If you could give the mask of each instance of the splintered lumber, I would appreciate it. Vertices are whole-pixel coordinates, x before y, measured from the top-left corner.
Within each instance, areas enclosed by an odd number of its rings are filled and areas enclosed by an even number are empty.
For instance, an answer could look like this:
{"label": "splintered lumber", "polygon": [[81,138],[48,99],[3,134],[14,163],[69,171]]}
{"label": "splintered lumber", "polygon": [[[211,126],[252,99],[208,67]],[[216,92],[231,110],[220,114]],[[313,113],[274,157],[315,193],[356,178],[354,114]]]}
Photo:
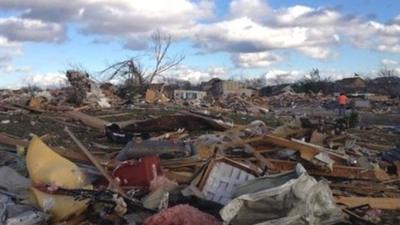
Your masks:
{"label": "splintered lumber", "polygon": [[378,144],[362,142],[358,141],[357,144],[363,147],[367,147],[366,148],[375,150],[380,151],[384,151],[395,148],[397,146],[392,145],[388,145]]}
{"label": "splintered lumber", "polygon": [[205,162],[202,160],[198,159],[194,157],[190,158],[176,159],[162,160],[161,159],[161,164],[163,168],[178,168],[190,166],[196,166],[201,165]]}
{"label": "splintered lumber", "polygon": [[[273,170],[275,170],[274,164],[271,163],[268,158],[263,157],[261,153],[256,151],[256,149],[251,146],[252,145],[246,143],[246,144],[243,145],[254,154],[253,155],[259,162],[262,166],[263,168],[267,168]],[[243,140],[238,137],[236,138],[238,139],[234,140],[235,143],[243,141]]]}
{"label": "splintered lumber", "polygon": [[374,197],[355,197],[353,196],[349,197],[341,196],[336,196],[336,202],[340,204],[343,204],[350,208],[353,208],[359,206],[368,204],[371,208],[386,209],[391,210],[400,209],[400,198],[396,198]]}
{"label": "splintered lumber", "polygon": [[4,133],[0,133],[0,144],[1,144],[9,146],[16,147],[17,145],[21,146],[26,147],[29,145],[29,142],[24,140],[22,140],[12,137],[9,135]]}
{"label": "splintered lumber", "polygon": [[96,158],[76,137],[68,128],[69,127],[65,127],[65,129],[64,129],[67,133],[78,146],[81,151],[86,155],[93,164],[99,171],[108,181],[118,192],[120,194],[125,197],[127,196],[119,185],[108,173],[99,162]]}
{"label": "splintered lumber", "polygon": [[303,142],[290,140],[285,138],[279,137],[275,135],[266,135],[262,137],[262,141],[274,144],[283,147],[288,148],[299,151],[302,158],[308,161],[311,161],[314,157],[316,155],[322,152],[327,153],[331,159],[335,161],[337,163],[344,162],[346,161],[346,157],[342,156],[341,155],[328,150],[324,148],[307,143]]}
{"label": "splintered lumber", "polygon": [[23,109],[33,112],[38,113],[44,113],[47,111],[38,108],[27,106],[22,105],[14,103],[10,103],[12,106]]}
{"label": "splintered lumber", "polygon": [[67,117],[80,122],[92,128],[102,131],[104,130],[106,124],[110,123],[102,119],[83,113],[79,111],[68,111],[63,114]]}
{"label": "splintered lumber", "polygon": [[[331,177],[344,178],[349,179],[368,180],[381,181],[383,176],[381,176],[373,170],[367,170],[363,168],[359,167],[355,167],[339,165],[333,165],[332,171],[319,169],[314,167],[313,165],[307,164],[303,164],[309,174],[312,175]],[[284,160],[268,159],[274,166],[278,171],[287,171],[295,169],[297,162],[288,161]]]}
{"label": "splintered lumber", "polygon": [[383,192],[387,193],[396,194],[400,193],[400,191],[397,187],[393,186],[389,186],[382,183],[375,182],[371,182],[367,182],[346,184],[340,183],[333,183],[329,184],[330,187],[336,189],[340,189],[353,192],[364,196],[369,196],[375,193],[379,193]]}

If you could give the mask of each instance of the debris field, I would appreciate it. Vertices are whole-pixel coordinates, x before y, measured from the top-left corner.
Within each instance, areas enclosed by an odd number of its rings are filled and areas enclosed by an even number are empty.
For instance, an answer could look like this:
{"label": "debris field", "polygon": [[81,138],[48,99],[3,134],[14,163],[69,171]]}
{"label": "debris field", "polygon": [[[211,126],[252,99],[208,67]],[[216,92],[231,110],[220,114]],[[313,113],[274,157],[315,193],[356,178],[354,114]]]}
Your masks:
{"label": "debris field", "polygon": [[12,225],[59,224],[73,225],[77,224],[180,225],[209,225],[220,224],[243,225],[302,225],[354,224],[358,225],[383,224],[400,224],[400,100],[377,94],[367,100],[354,98],[354,106],[341,118],[336,111],[336,96],[317,93],[300,93],[287,90],[268,97],[245,93],[251,90],[215,97],[211,95],[218,86],[203,90],[180,90],[171,95],[163,85],[149,85],[141,95],[123,98],[118,93],[118,88],[112,84],[100,85],[79,71],[68,71],[66,77],[70,83],[69,87],[47,90],[0,90],[0,224]]}

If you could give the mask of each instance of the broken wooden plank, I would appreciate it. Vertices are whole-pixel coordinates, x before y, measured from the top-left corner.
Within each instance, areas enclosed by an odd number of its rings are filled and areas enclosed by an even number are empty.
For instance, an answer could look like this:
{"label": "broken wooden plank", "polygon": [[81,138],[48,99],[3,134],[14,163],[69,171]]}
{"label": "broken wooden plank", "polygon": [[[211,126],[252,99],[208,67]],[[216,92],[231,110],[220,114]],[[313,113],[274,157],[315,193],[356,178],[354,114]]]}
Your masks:
{"label": "broken wooden plank", "polygon": [[63,114],[64,115],[67,117],[80,122],[92,128],[102,131],[104,131],[105,127],[105,125],[110,123],[102,119],[83,113],[79,111],[68,111]]}
{"label": "broken wooden plank", "polygon": [[269,161],[269,159],[264,157],[261,153],[256,151],[250,144],[244,144],[244,145],[253,155],[258,161],[262,167],[263,171],[265,169],[275,170],[274,164]]}
{"label": "broken wooden plank", "polygon": [[329,184],[330,187],[335,189],[339,189],[353,192],[359,194],[368,196],[373,194],[382,192],[389,193],[400,193],[400,190],[397,188],[392,186],[388,186],[380,183],[373,182],[363,182],[365,183],[347,184],[335,183]]}
{"label": "broken wooden plank", "polygon": [[163,160],[162,159],[160,163],[163,168],[177,168],[191,166],[198,166],[203,164],[205,160],[201,160],[195,157],[190,157],[192,158],[173,159]]}
{"label": "broken wooden plank", "polygon": [[308,161],[309,161],[313,160],[314,156],[322,152],[324,152],[328,154],[331,159],[338,163],[342,162],[342,163],[346,162],[347,158],[331,151],[327,151],[327,150],[321,147],[322,148],[317,148],[317,147],[312,145],[312,144],[295,141],[284,138],[274,135],[264,135],[261,140],[267,142],[272,143],[276,145],[295,150],[299,151],[302,158]]}
{"label": "broken wooden plank", "polygon": [[110,114],[102,115],[96,117],[98,118],[102,118],[100,119],[107,118],[118,117],[131,115],[135,114],[132,112],[126,112],[126,113]]}
{"label": "broken wooden plank", "polygon": [[125,193],[119,185],[108,173],[103,167],[100,163],[98,159],[93,155],[90,152],[76,137],[68,128],[69,127],[65,127],[64,131],[68,132],[67,133],[75,143],[76,144],[77,144],[79,148],[99,171],[107,180],[116,190],[118,193],[125,197],[127,197]]}
{"label": "broken wooden plank", "polygon": [[31,112],[39,113],[43,113],[47,112],[45,110],[33,107],[21,105],[16,103],[8,103],[15,107],[27,110]]}
{"label": "broken wooden plank", "polygon": [[343,196],[336,196],[336,201],[337,203],[346,205],[346,206],[351,208],[359,206],[368,204],[371,208],[386,209],[391,210],[400,209],[400,198],[396,198],[374,197],[357,197],[353,196],[349,197]]}
{"label": "broken wooden plank", "polygon": [[[333,165],[333,171],[317,169],[313,165],[307,164],[303,164],[309,174],[313,175],[330,177],[334,177],[350,179],[369,180],[380,181],[381,177],[376,174],[374,170],[367,170],[363,168],[359,167],[355,167],[339,165]],[[288,161],[284,160],[269,159],[270,162],[274,164],[275,168],[279,171],[287,171],[295,169],[297,162]]]}
{"label": "broken wooden plank", "polygon": [[0,133],[0,144],[3,144],[9,146],[16,147],[17,145],[25,147],[27,147],[29,143],[29,141],[18,139],[14,138],[16,137],[12,137],[9,135],[4,133]]}
{"label": "broken wooden plank", "polygon": [[177,182],[180,184],[184,183],[188,185],[193,178],[193,173],[185,172],[178,171],[180,172],[169,170],[163,170],[163,174],[169,179]]}
{"label": "broken wooden plank", "polygon": [[358,141],[357,144],[363,147],[365,147],[369,149],[380,151],[384,151],[395,148],[397,146],[391,145],[387,145],[371,143],[363,142]]}

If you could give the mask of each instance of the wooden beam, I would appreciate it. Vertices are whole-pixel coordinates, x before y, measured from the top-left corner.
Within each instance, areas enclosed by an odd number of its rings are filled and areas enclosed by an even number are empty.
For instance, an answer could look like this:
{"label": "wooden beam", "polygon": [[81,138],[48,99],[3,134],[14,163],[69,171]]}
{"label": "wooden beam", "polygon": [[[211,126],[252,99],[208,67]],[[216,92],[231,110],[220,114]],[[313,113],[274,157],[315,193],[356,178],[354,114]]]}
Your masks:
{"label": "wooden beam", "polygon": [[353,197],[340,196],[336,196],[336,203],[343,204],[350,208],[353,208],[361,205],[365,205],[368,204],[371,208],[386,209],[391,210],[400,209],[400,198],[386,198],[382,197],[378,198],[370,197],[357,197],[351,196]]}
{"label": "wooden beam", "polygon": [[68,111],[63,114],[63,115],[67,117],[80,122],[85,125],[98,130],[103,131],[104,131],[105,125],[109,123],[108,121],[83,113],[79,111]]}
{"label": "wooden beam", "polygon": [[274,135],[266,135],[262,137],[262,141],[263,141],[277,145],[283,147],[288,148],[299,151],[302,158],[308,161],[311,161],[314,157],[316,155],[322,152],[324,152],[328,154],[331,159],[340,164],[340,162],[345,162],[346,158],[340,155],[341,154],[334,153],[331,151],[329,151],[324,148],[323,147],[319,148],[311,144],[303,142],[295,141],[284,138]]}
{"label": "wooden beam", "polygon": [[78,146],[79,148],[87,157],[99,171],[108,181],[117,191],[120,194],[125,197],[128,197],[119,185],[108,173],[99,162],[94,155],[92,155],[88,149],[84,146],[68,128],[69,127],[65,127],[64,132],[65,130],[68,134]]}
{"label": "wooden beam", "polygon": [[[367,170],[363,168],[359,167],[355,167],[339,165],[333,165],[333,170],[331,171],[327,170],[323,170],[316,168],[312,165],[308,164],[303,164],[309,174],[313,175],[331,177],[344,178],[349,179],[368,180],[381,181],[383,176],[379,176],[379,174],[376,174],[374,170]],[[295,169],[297,162],[283,160],[269,159],[270,162],[273,163],[277,171],[287,171]]]}

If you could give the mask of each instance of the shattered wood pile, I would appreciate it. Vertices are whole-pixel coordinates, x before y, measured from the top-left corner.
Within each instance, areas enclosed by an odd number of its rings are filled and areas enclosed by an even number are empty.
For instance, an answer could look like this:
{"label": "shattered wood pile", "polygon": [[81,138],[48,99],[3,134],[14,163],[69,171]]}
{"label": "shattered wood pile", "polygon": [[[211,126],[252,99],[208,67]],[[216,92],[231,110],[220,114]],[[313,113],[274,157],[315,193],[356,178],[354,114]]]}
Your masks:
{"label": "shattered wood pile", "polygon": [[330,100],[334,100],[334,98],[328,96],[324,96],[318,93],[319,94],[310,94],[300,93],[288,92],[284,92],[284,93],[274,96],[268,97],[268,103],[273,106],[278,107],[288,107],[307,106],[311,107],[316,106],[316,107],[320,106],[323,103]]}
{"label": "shattered wood pile", "polygon": [[[306,96],[290,93],[268,98],[229,96],[214,102],[206,101],[198,105],[172,107],[173,103],[163,100],[162,91],[149,89],[143,100],[147,102],[114,106],[112,85],[103,86],[100,98],[107,97],[111,108],[102,108],[98,98],[93,102],[89,96],[95,92],[91,82],[82,74],[70,73],[70,81],[75,94],[81,97],[82,104],[57,105],[52,99],[65,95],[62,90],[17,96],[13,91],[1,92],[0,112],[0,224],[104,224],[184,225],[227,224],[236,225],[269,224],[311,225],[346,224],[399,224],[400,200],[400,138],[398,126],[373,126],[358,128],[338,128],[334,121],[303,117],[297,118],[279,126],[270,126],[265,123],[266,117],[262,112],[272,105],[288,107],[299,104],[318,104],[330,98],[318,95]],[[219,115],[225,110],[242,115],[258,115],[261,120],[255,120],[249,123],[234,123],[232,119]],[[204,113],[204,109],[213,109],[218,113]]]}

